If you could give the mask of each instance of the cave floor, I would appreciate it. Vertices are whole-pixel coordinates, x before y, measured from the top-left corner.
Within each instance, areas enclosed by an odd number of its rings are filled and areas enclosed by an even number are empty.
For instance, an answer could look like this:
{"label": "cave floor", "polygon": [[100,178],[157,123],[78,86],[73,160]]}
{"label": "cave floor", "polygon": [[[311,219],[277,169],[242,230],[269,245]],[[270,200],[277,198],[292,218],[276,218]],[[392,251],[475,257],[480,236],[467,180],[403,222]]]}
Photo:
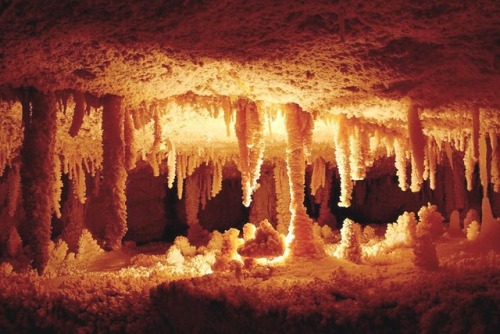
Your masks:
{"label": "cave floor", "polygon": [[51,332],[268,332],[431,332],[496,332],[500,325],[500,250],[462,239],[442,239],[436,244],[440,267],[436,270],[426,270],[415,267],[412,262],[413,255],[411,248],[400,248],[376,260],[355,264],[328,256],[318,260],[291,259],[275,265],[256,265],[251,268],[228,268],[202,276],[203,264],[186,261],[182,270],[164,261],[167,244],[157,243],[139,247],[125,245],[121,250],[98,255],[93,258],[59,262],[45,275],[39,276],[21,261],[12,261],[14,270],[3,261],[0,276],[0,333],[40,331]]}

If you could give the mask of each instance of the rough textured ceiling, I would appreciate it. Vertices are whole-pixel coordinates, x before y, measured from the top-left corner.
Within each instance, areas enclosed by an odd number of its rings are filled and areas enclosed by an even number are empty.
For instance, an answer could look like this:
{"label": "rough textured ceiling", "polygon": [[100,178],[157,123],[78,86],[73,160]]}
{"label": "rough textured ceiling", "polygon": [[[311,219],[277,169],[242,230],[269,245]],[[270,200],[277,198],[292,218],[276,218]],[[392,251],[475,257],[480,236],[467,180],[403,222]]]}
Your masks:
{"label": "rough textured ceiling", "polygon": [[124,96],[127,103],[133,106],[141,102],[192,92],[199,95],[245,96],[251,99],[277,103],[296,102],[306,110],[324,112],[333,111],[337,106],[382,104],[410,97],[417,106],[438,110],[462,108],[466,110],[475,105],[489,110],[487,116],[497,128],[500,99],[500,2],[495,0],[463,1],[436,0],[432,1],[401,0],[397,1],[289,1],[268,0],[250,1],[181,0],[137,2],[116,0],[62,1],[4,1],[0,4],[0,85],[11,87],[32,85],[46,92],[70,88],[99,95],[110,93]]}

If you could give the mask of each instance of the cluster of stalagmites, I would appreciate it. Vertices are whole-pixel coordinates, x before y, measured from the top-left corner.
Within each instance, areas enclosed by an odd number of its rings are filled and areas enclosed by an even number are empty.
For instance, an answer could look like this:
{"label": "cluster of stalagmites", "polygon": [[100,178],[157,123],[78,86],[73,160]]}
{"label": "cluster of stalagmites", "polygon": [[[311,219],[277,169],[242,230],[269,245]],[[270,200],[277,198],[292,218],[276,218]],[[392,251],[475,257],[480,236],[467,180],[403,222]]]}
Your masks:
{"label": "cluster of stalagmites", "polygon": [[[303,203],[306,166],[312,167],[310,190],[320,208],[318,226],[329,227],[335,220],[328,206],[333,175],[337,172],[340,179],[340,206],[350,207],[354,183],[365,178],[369,169],[379,157],[394,156],[400,190],[418,192],[426,181],[435,190],[437,165],[448,164],[453,172],[452,184],[446,187],[454,198],[455,209],[464,209],[465,191],[462,180],[464,174],[468,190],[472,189],[474,168],[478,162],[483,195],[481,235],[495,235],[499,230],[498,223],[493,217],[488,197],[489,186],[497,193],[500,189],[498,134],[482,122],[479,108],[472,113],[471,126],[445,133],[424,129],[417,108],[411,104],[407,112],[407,130],[401,132],[341,114],[322,114],[306,112],[295,104],[269,107],[263,103],[232,97],[202,97],[189,94],[165,101],[157,101],[134,108],[127,106],[121,97],[110,95],[99,97],[71,90],[48,94],[29,88],[15,90],[12,101],[1,103],[0,124],[0,175],[8,171],[8,215],[14,217],[18,203],[23,202],[25,215],[31,230],[29,243],[34,267],[42,274],[48,262],[52,214],[66,219],[62,236],[74,250],[84,227],[82,217],[87,195],[87,185],[92,179],[95,194],[102,204],[103,246],[109,250],[118,249],[127,230],[127,218],[125,190],[128,173],[140,158],[149,163],[155,176],[160,176],[166,169],[166,183],[170,189],[176,184],[178,199],[184,198],[189,242],[197,246],[207,244],[211,234],[200,225],[199,211],[222,190],[223,168],[228,162],[235,163],[240,171],[244,206],[251,206],[250,215],[254,224],[260,224],[256,231],[246,226],[242,244],[227,251],[237,257],[276,257],[284,254],[289,242],[291,257],[324,257],[325,248]],[[164,120],[173,104],[201,110],[211,118],[224,120],[229,137],[233,126],[237,141],[236,151],[221,151],[174,142],[166,133]],[[422,221],[416,226],[411,214],[404,214],[396,224],[388,226],[384,248],[391,247],[398,243],[412,245],[416,254],[432,254],[432,245],[443,221],[428,210],[418,214]],[[362,261],[361,227],[348,219],[341,230],[341,242],[334,252],[335,256],[355,262]],[[263,130],[278,114],[284,116],[286,135],[286,149],[266,153],[266,145],[270,143]],[[314,124],[321,121],[331,126],[332,134],[328,146],[333,146],[335,152],[328,156],[315,149]],[[268,213],[262,208],[268,194],[274,194],[276,205],[276,224],[274,228],[267,220]],[[465,231],[470,240],[479,236],[479,219],[466,219]],[[69,191],[72,195],[61,209],[63,174],[70,180]],[[455,214],[449,233],[454,235],[462,233]],[[368,254],[377,252],[382,247],[378,244],[365,249]],[[425,265],[436,266],[434,255],[424,261]],[[268,169],[273,177],[260,176],[263,169]],[[320,228],[324,236],[332,235],[331,230]],[[12,240],[17,240],[15,226],[11,230]],[[16,247],[12,246],[8,254],[17,253]],[[463,155],[463,164],[456,163]]]}

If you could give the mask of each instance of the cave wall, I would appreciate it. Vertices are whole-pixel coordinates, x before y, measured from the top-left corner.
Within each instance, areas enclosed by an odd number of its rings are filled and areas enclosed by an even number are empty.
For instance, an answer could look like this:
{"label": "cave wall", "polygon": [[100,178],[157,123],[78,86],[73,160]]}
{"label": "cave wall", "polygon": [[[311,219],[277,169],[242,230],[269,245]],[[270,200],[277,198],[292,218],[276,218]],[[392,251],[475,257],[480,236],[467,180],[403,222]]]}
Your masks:
{"label": "cave wall", "polygon": [[[331,211],[335,216],[339,227],[344,218],[350,218],[362,224],[383,224],[395,221],[404,211],[417,212],[419,208],[429,202],[438,206],[439,210],[447,220],[456,202],[449,165],[440,166],[437,170],[437,190],[430,190],[427,180],[419,192],[401,191],[398,185],[398,180],[391,169],[382,171],[383,167],[389,165],[393,166],[392,162],[382,161],[375,165],[374,170],[364,181],[356,181],[353,192],[351,208],[342,208],[337,205],[340,189],[340,182],[335,167],[332,183],[329,205]],[[124,239],[140,243],[165,240],[172,241],[176,236],[186,234],[187,226],[185,211],[185,197],[178,200],[175,183],[173,189],[168,189],[165,174],[155,177],[149,164],[142,162],[129,172],[127,184],[127,215],[128,231]],[[217,230],[224,231],[232,227],[239,228],[251,220],[267,218],[275,227],[276,219],[276,202],[274,190],[272,165],[266,162],[262,168],[262,187],[257,190],[254,195],[258,199],[248,208],[243,206],[240,174],[234,164],[227,164],[224,170],[225,178],[222,183],[222,190],[213,198],[207,202],[205,208],[200,210],[198,217],[203,228],[209,231]],[[70,242],[72,234],[78,236],[82,228],[88,228],[97,238],[104,238],[104,227],[102,221],[103,202],[99,200],[100,174],[95,177],[87,177],[87,202],[83,205],[78,204],[72,192],[72,182],[65,177],[62,200],[62,218],[52,218],[52,237],[64,236],[71,248],[76,241]],[[10,227],[16,226],[23,240],[27,240],[29,233],[21,198],[20,197],[13,216],[9,216],[9,189],[8,174],[11,169],[7,169],[0,179],[0,244],[5,245]],[[472,191],[464,191],[463,208],[459,210],[462,220],[469,209],[474,209],[480,212],[482,190],[477,169],[474,174]],[[306,173],[305,204],[311,217],[317,220],[320,209],[309,190],[311,171],[310,167]],[[494,217],[500,216],[500,194],[492,191],[490,186],[489,194]],[[251,221],[256,225],[260,221]],[[164,165],[162,171],[167,171]]]}

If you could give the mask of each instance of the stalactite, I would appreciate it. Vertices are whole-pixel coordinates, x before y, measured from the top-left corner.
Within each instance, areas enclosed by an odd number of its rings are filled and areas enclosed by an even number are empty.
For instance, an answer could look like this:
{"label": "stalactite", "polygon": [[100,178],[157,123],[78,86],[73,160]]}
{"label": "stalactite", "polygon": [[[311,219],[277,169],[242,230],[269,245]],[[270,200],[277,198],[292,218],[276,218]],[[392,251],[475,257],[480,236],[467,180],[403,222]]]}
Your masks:
{"label": "stalactite", "polygon": [[211,190],[211,196],[212,198],[216,196],[222,189],[222,185],[223,177],[222,173],[223,165],[224,163],[216,159],[213,163],[213,174]]}
{"label": "stalactite", "polygon": [[200,197],[201,209],[204,210],[208,201],[211,199],[212,178],[213,178],[210,168],[205,164],[203,164],[198,170],[198,172],[200,176]]}
{"label": "stalactite", "polygon": [[479,171],[481,184],[483,192],[483,197],[488,197],[488,186],[489,180],[488,176],[487,155],[487,148],[486,137],[484,133],[481,133],[479,137]]}
{"label": "stalactite", "polygon": [[453,170],[454,168],[453,155],[450,143],[448,141],[444,143],[444,147],[446,155],[449,161],[451,169]]}
{"label": "stalactite", "polygon": [[105,95],[103,98],[103,119],[102,123],[103,133],[103,184],[101,190],[101,197],[107,209],[103,213],[103,222],[105,226],[105,247],[109,250],[115,250],[121,248],[121,241],[127,230],[126,194],[125,193],[127,174],[125,163],[124,119],[124,112],[122,108],[122,97],[111,95]]}
{"label": "stalactite", "polygon": [[125,165],[127,170],[130,171],[136,167],[137,155],[137,150],[135,144],[135,136],[134,123],[131,117],[131,114],[129,110],[130,109],[126,109],[124,119],[124,130],[125,152]]}
{"label": "stalactite", "polygon": [[361,164],[359,167],[359,176],[358,174],[360,180],[364,180],[366,178],[367,166],[373,166],[374,158],[370,156],[369,152],[370,142],[370,136],[367,129],[366,131],[363,127],[358,127],[358,131],[360,144],[360,154]]}
{"label": "stalactite", "polygon": [[177,195],[179,200],[183,198],[184,181],[187,175],[187,156],[184,154],[182,154],[177,157],[176,161],[178,162],[176,170],[177,174]]}
{"label": "stalactite", "polygon": [[493,190],[496,192],[500,192],[500,160],[498,144],[497,136],[494,131],[490,131],[489,134],[491,149],[491,182],[493,185]]}
{"label": "stalactite", "polygon": [[[305,166],[305,146],[307,143],[307,137],[311,132],[312,127],[314,126],[311,115],[307,116],[305,111],[295,104],[287,104],[285,108],[287,112],[285,122],[287,133],[287,148],[286,157],[289,183],[290,187],[290,211],[292,215],[290,226],[290,232],[294,237],[291,246],[291,255],[302,257],[316,257],[324,255],[324,250],[316,242],[313,235],[312,225],[312,221],[307,215],[306,210],[303,204],[304,200]],[[303,121],[309,116],[309,122]]]}
{"label": "stalactite", "polygon": [[154,139],[152,147],[150,151],[147,155],[147,160],[151,166],[153,170],[153,175],[157,178],[160,174],[160,168],[161,160],[158,159],[158,153],[160,149],[162,142],[162,132],[160,118],[157,106],[154,104],[150,107],[153,109],[154,131]]}
{"label": "stalactite", "polygon": [[276,202],[277,226],[277,231],[285,235],[289,234],[288,233],[291,217],[290,208],[290,185],[288,179],[286,165],[284,161],[280,159],[275,161],[275,166],[273,170],[273,175],[275,183]]}
{"label": "stalactite", "polygon": [[[411,146],[412,154],[412,158],[414,161],[414,165],[416,169],[415,174],[420,183],[423,177],[424,169],[425,147],[426,139],[423,130],[421,122],[419,116],[418,109],[412,104],[408,110],[408,132]],[[412,175],[414,173],[412,167]],[[413,168],[413,161],[412,166]]]}
{"label": "stalactite", "polygon": [[62,193],[63,184],[62,179],[62,172],[61,163],[59,155],[55,154],[54,157],[54,179],[53,186],[54,188],[53,207],[54,212],[57,218],[61,218],[61,204],[60,204]]}
{"label": "stalactite", "polygon": [[301,131],[303,139],[304,154],[306,162],[309,164],[311,163],[313,134],[314,126],[314,122],[313,113],[304,112],[298,114],[299,119],[298,121],[301,126]]}
{"label": "stalactite", "polygon": [[91,108],[94,108],[96,111],[100,106],[101,108],[102,104],[99,98],[96,96],[88,92],[87,91],[84,95],[86,106],[85,111],[87,115],[90,115]]}
{"label": "stalactite", "polygon": [[418,169],[416,160],[412,154],[411,161],[411,179],[410,190],[413,192],[419,192],[421,188],[422,184],[422,175],[420,175]]}
{"label": "stalactite", "polygon": [[311,193],[314,197],[315,196],[319,188],[325,186],[326,167],[325,160],[321,157],[319,157],[315,159],[313,166],[313,170],[311,178],[310,187]]}
{"label": "stalactite", "polygon": [[349,134],[347,122],[344,116],[340,116],[337,122],[334,136],[335,150],[335,157],[341,181],[340,190],[341,191],[338,205],[341,207],[349,207],[351,204],[353,185],[351,178],[351,173],[349,159],[350,150],[349,149]]}
{"label": "stalactite", "polygon": [[189,155],[187,162],[186,176],[191,176],[195,170],[195,169],[199,167],[200,164],[199,157],[197,154],[193,153],[194,154]]}
{"label": "stalactite", "polygon": [[157,177],[160,175],[160,164],[158,160],[158,156],[156,152],[151,152],[147,154],[147,160],[153,170],[153,174],[156,178]]}
{"label": "stalactite", "polygon": [[464,156],[465,176],[467,184],[467,189],[468,191],[472,191],[473,185],[473,175],[476,162],[476,160],[474,157],[474,153],[473,146],[474,146],[472,137],[467,142]]}
{"label": "stalactite", "polygon": [[326,167],[325,176],[325,182],[324,186],[320,189],[321,193],[320,210],[318,220],[318,225],[323,226],[327,225],[335,228],[336,221],[335,217],[331,212],[329,204],[330,200],[332,180],[333,178],[333,170]]}
{"label": "stalactite", "polygon": [[12,165],[9,171],[7,180],[8,186],[8,214],[10,217],[14,217],[19,202],[19,198],[21,194],[21,182],[20,165],[21,164],[17,163]]}
{"label": "stalactite", "polygon": [[69,131],[70,137],[76,137],[78,134],[80,129],[83,124],[85,112],[85,101],[84,94],[78,91],[73,91],[73,98],[75,103],[75,107],[74,111],[71,125]]}
{"label": "stalactite", "polygon": [[363,140],[360,128],[357,126],[353,127],[350,135],[349,136],[349,160],[351,175],[351,180],[363,180],[366,176],[366,169],[365,164],[366,154],[365,149],[367,148],[362,145],[367,143]]}
{"label": "stalactite", "polygon": [[231,122],[233,118],[233,110],[231,105],[231,101],[229,97],[222,97],[222,102],[221,100],[222,107],[224,111],[224,119],[226,126],[226,130],[228,138],[230,135]]}
{"label": "stalactite", "polygon": [[422,181],[427,181],[429,178],[429,168],[430,170],[429,161],[429,146],[427,142],[425,149],[424,160],[424,172],[422,176]]}
{"label": "stalactite", "polygon": [[472,110],[472,138],[471,136],[472,142],[472,147],[473,157],[476,162],[479,157],[479,143],[480,121],[480,112],[479,107],[475,106]]}
{"label": "stalactite", "polygon": [[59,100],[62,114],[66,114],[68,101],[72,93],[72,91],[70,90],[64,90],[56,92],[56,95],[60,101]]}
{"label": "stalactite", "polygon": [[172,144],[168,152],[167,161],[168,176],[167,183],[169,189],[172,189],[175,180],[176,172],[176,157],[177,157],[175,148]]}
{"label": "stalactite", "polygon": [[428,144],[427,149],[427,153],[429,164],[429,181],[430,189],[435,190],[436,188],[436,151],[434,141],[429,141]]}
{"label": "stalactite", "polygon": [[[456,199],[454,195],[455,187],[454,172],[450,173],[448,168],[444,168],[444,172],[441,176],[440,181],[440,188],[442,195],[445,212],[449,213],[457,208]],[[463,182],[463,178],[461,176],[461,182]]]}
{"label": "stalactite", "polygon": [[41,274],[45,271],[49,258],[49,250],[51,231],[52,206],[54,195],[53,181],[54,177],[53,159],[56,130],[56,101],[54,95],[46,95],[35,90],[30,90],[28,99],[23,99],[24,129],[24,140],[21,152],[22,162],[21,172],[23,197],[26,220],[30,228],[29,241],[33,259],[32,266]]}
{"label": "stalactite", "polygon": [[400,190],[404,191],[408,190],[407,175],[407,165],[406,152],[400,140],[396,138],[394,141],[395,161],[395,165],[397,172],[398,179]]}
{"label": "stalactite", "polygon": [[238,144],[240,161],[239,168],[240,166],[243,192],[243,203],[247,208],[250,204],[252,194],[258,186],[257,182],[260,176],[260,168],[263,161],[263,157],[265,148],[265,143],[263,133],[264,129],[263,114],[258,109],[255,103],[244,99],[239,99],[237,103],[238,111],[236,117],[235,130],[238,140]]}
{"label": "stalactite", "polygon": [[456,167],[452,170],[453,175],[454,189],[455,205],[455,209],[463,209],[465,206],[465,199],[464,174],[464,166],[460,163],[455,162],[452,164]]}

